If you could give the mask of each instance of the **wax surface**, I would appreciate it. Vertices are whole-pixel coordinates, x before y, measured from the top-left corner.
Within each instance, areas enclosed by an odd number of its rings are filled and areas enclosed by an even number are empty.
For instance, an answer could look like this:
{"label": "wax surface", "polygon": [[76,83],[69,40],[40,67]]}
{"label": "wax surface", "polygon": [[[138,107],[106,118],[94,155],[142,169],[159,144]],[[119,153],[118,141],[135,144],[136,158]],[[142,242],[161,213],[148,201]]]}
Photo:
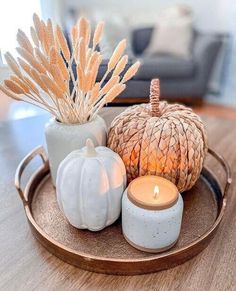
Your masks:
{"label": "wax surface", "polygon": [[[128,191],[128,195],[131,200],[136,204],[141,207],[153,209],[165,209],[174,205],[178,198],[178,192],[177,188],[173,183],[166,179],[161,177],[155,176],[144,176],[138,178],[134,180],[129,184]],[[155,196],[155,188],[157,185],[159,189],[159,193]]]}

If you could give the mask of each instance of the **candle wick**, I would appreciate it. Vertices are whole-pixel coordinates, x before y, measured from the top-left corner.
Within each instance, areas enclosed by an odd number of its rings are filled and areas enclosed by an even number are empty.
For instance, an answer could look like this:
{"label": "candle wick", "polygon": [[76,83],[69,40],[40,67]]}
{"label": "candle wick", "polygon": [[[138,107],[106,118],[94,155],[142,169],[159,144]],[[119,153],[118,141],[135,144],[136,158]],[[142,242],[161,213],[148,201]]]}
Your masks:
{"label": "candle wick", "polygon": [[156,186],[154,188],[154,199],[157,199],[159,195],[159,188],[160,187]]}

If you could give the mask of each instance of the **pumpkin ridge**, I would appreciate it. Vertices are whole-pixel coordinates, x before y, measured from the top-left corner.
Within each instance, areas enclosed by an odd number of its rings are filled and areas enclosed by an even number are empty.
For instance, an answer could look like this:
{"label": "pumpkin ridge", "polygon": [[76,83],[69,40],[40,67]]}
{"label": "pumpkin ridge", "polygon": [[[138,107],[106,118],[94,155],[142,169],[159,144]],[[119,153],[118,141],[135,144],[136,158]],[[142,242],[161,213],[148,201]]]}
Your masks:
{"label": "pumpkin ridge", "polygon": [[122,156],[123,156],[125,148],[125,144],[124,139],[126,135],[126,133],[125,135],[126,131],[128,131],[126,119],[122,119],[122,124],[121,129],[122,135],[120,141],[118,138],[117,140],[118,144],[119,144],[121,149],[120,150]]}
{"label": "pumpkin ridge", "polygon": [[143,174],[140,169],[141,168],[143,168],[143,163],[142,165],[143,159],[143,150],[144,136],[146,129],[147,125],[147,121],[146,119],[145,126],[142,130],[142,135],[140,145],[139,158],[140,156],[139,165],[138,172],[138,176],[142,176]]}
{"label": "pumpkin ridge", "polygon": [[[163,132],[164,122],[162,117],[160,125],[160,129],[157,130],[157,127],[155,133],[159,132],[159,138],[157,142],[157,160],[158,158],[158,153],[160,152],[160,148],[159,146],[161,138]],[[157,162],[156,164],[156,171],[155,169],[156,174],[160,174],[162,173],[158,171],[157,173]],[[158,161],[159,163],[160,165],[160,161]],[[155,136],[156,138],[156,135]]]}
{"label": "pumpkin ridge", "polygon": [[[163,163],[162,172],[163,177],[167,178],[168,179],[169,179],[168,176],[169,175],[165,172],[166,168],[166,164],[168,159],[168,155],[167,155],[169,151],[169,144],[172,131],[171,126],[170,127],[171,123],[171,122],[169,118],[166,118],[167,120],[164,125],[165,128],[166,126],[166,129],[163,129],[164,133],[166,136],[165,140],[166,146],[166,148],[162,150],[163,157],[164,159]],[[166,134],[167,127],[169,130],[170,128],[170,134]],[[162,140],[160,141],[163,141],[163,137],[162,135]]]}
{"label": "pumpkin ridge", "polygon": [[[175,183],[175,177],[173,177],[171,171],[169,171],[169,165],[167,165],[167,161],[169,164],[170,160],[173,165],[173,162],[171,158],[171,155],[168,153],[171,153],[173,149],[172,145],[171,147],[170,145],[171,139],[173,136],[173,130],[172,123],[173,123],[171,119],[172,118],[168,118],[169,124],[170,122],[169,126],[171,131],[170,137],[169,135],[168,142],[167,151],[165,157],[164,170],[165,176],[167,172],[167,177],[171,182]],[[173,169],[173,166],[172,167]]]}
{"label": "pumpkin ridge", "polygon": [[178,153],[176,161],[177,166],[175,180],[175,184],[178,185],[180,177],[180,170],[179,165],[181,162],[181,154],[180,145],[181,147],[180,140],[180,134],[178,130],[177,125],[179,124],[179,120],[175,117],[177,116],[173,116],[173,120],[175,135],[177,138],[177,143],[178,143],[177,145]]}
{"label": "pumpkin ridge", "polygon": [[[112,159],[117,163],[118,163],[120,171],[123,172],[124,172],[125,176],[126,174],[126,169],[122,160],[118,154],[116,154],[116,157],[112,156],[108,157]],[[126,186],[127,181],[125,181],[123,182],[125,188]],[[112,153],[114,153],[113,151]]]}
{"label": "pumpkin ridge", "polygon": [[180,134],[181,134],[178,128],[179,122],[179,121],[176,117],[175,115],[173,118],[175,126],[175,133],[177,137],[178,143],[178,149],[177,164],[178,164],[176,176],[176,180],[175,184],[178,185],[179,185],[180,177],[180,170],[181,172],[180,166],[182,162],[181,157],[182,150],[181,149],[181,138]]}
{"label": "pumpkin ridge", "polygon": [[[142,171],[141,172],[139,168],[139,175],[137,176],[144,176],[142,175],[146,174],[146,167],[143,166],[146,165],[147,167],[147,162],[145,163],[144,161],[148,159],[148,153],[146,151],[146,147],[144,145],[145,141],[146,143],[145,135],[147,130],[146,130],[147,128],[149,119],[147,119],[145,123],[145,127],[143,128],[142,135],[140,151],[140,162],[139,167],[140,167],[144,170]],[[145,151],[145,156],[144,154]]]}
{"label": "pumpkin ridge", "polygon": [[[139,168],[140,158],[142,146],[142,142],[144,133],[144,128],[146,127],[143,127],[143,129],[139,131],[137,130],[131,137],[129,141],[131,141],[132,137],[134,137],[134,135],[138,135],[137,141],[132,143],[134,144],[131,151],[130,150],[131,155],[133,151],[138,144],[140,149],[138,153],[138,163],[136,165],[132,162],[136,161],[130,157],[129,161],[131,162],[128,164],[128,168],[130,171],[132,177],[129,178],[132,178],[134,176],[138,176],[140,175]],[[147,122],[145,119],[144,121],[145,125]],[[130,179],[128,179],[129,181],[130,183]],[[135,168],[135,172],[134,170]]]}
{"label": "pumpkin ridge", "polygon": [[[147,153],[147,166],[149,165],[150,155],[150,148],[152,143],[150,141],[149,143]],[[152,140],[152,137],[155,127],[156,126],[152,125],[151,130],[150,136],[150,140]],[[156,118],[156,116],[149,119],[150,122],[153,118],[154,121]],[[150,174],[149,172],[146,173]]]}
{"label": "pumpkin ridge", "polygon": [[183,188],[187,190],[188,190],[188,181],[189,173],[189,169],[188,167],[190,163],[189,158],[189,152],[190,148],[189,150],[188,134],[187,129],[185,129],[183,125],[183,124],[187,124],[187,128],[189,127],[189,125],[186,120],[187,119],[184,119],[180,117],[181,122],[182,120],[181,125],[183,126],[185,137],[185,148],[187,149],[186,154],[186,158],[187,164],[185,168],[186,169],[188,170],[186,171],[185,172],[185,176],[186,176],[184,181]]}
{"label": "pumpkin ridge", "polygon": [[[138,135],[137,142],[138,143],[140,139],[140,135],[143,135],[142,132],[140,133],[135,126],[136,131],[131,135],[130,134],[129,140],[125,143],[124,141],[123,143],[123,147],[121,155],[123,158],[125,154],[125,152],[129,147],[130,142],[132,146],[132,138],[136,135]],[[128,164],[126,160],[124,161],[125,163],[126,168],[130,169],[132,172],[131,165],[131,161],[132,163],[131,159],[129,159],[129,163]],[[127,127],[127,126],[122,128],[122,139],[124,135],[124,132],[129,131],[129,130]],[[135,123],[133,119],[132,121],[132,126]],[[128,180],[130,180],[129,178],[128,176]],[[132,153],[132,151],[129,152]],[[142,140],[142,137],[141,138]]]}
{"label": "pumpkin ridge", "polygon": [[79,199],[78,199],[80,204],[78,209],[82,209],[82,211],[80,211],[81,223],[82,227],[87,228],[88,228],[88,225],[84,223],[86,222],[84,221],[86,221],[84,215],[82,214],[86,213],[85,210],[84,200],[83,198],[84,192],[82,188],[83,184],[80,182],[84,180],[83,178],[84,176],[85,168],[84,163],[85,165],[85,161],[84,159],[83,167],[80,168],[82,169],[81,173],[80,177],[81,177],[79,185],[79,192],[83,194],[82,195],[78,195]]}
{"label": "pumpkin ridge", "polygon": [[152,164],[151,173],[153,176],[153,174],[156,175],[157,173],[157,166],[158,154],[156,149],[155,151],[155,145],[157,145],[159,141],[158,139],[157,141],[156,133],[157,135],[156,128],[157,128],[159,123],[160,127],[162,124],[161,119],[157,118],[153,127],[152,134],[151,136],[153,137],[152,142],[152,146],[154,143],[154,147],[152,147],[152,150],[150,156],[149,154],[148,162],[148,164],[150,159],[152,156],[152,158],[154,162],[152,162],[152,159],[151,162],[156,164],[154,168]]}
{"label": "pumpkin ridge", "polygon": [[[194,123],[193,138],[194,150],[193,161],[194,165],[193,166],[191,176],[192,174],[192,181],[189,186],[191,188],[199,176],[200,174],[199,168],[201,167],[202,161],[204,155],[203,144],[203,139],[199,138],[198,137],[199,141],[198,143],[195,142],[197,138],[195,137],[200,136],[201,136],[201,132],[199,130],[196,125],[196,123]],[[198,164],[195,163],[198,161]]]}
{"label": "pumpkin ridge", "polygon": [[[111,136],[115,137],[113,139],[112,145],[115,141],[116,145],[117,151],[120,155],[123,155],[123,146],[125,143],[123,141],[124,135],[122,134],[122,136],[120,140],[118,139],[116,139],[116,131],[114,135]],[[121,126],[122,130],[122,132],[123,134],[123,130],[125,126],[124,123],[125,125],[125,120],[123,119],[119,120],[118,118],[116,122],[117,123],[118,123],[116,127],[113,128],[120,128]],[[111,148],[114,149],[114,146]]]}
{"label": "pumpkin ridge", "polygon": [[110,211],[109,211],[111,207],[110,208],[111,204],[111,202],[110,195],[111,197],[110,188],[111,190],[110,180],[108,176],[107,171],[104,165],[100,159],[96,159],[100,165],[101,169],[102,167],[103,174],[105,174],[104,176],[106,180],[106,184],[108,184],[108,192],[106,194],[106,202],[108,205],[108,207],[106,207],[106,212],[105,217],[102,224],[107,226],[108,225],[110,224],[110,220],[109,219],[110,215]]}
{"label": "pumpkin ridge", "polygon": [[174,133],[176,140],[176,145],[175,143],[176,148],[175,151],[176,151],[175,168],[175,183],[177,186],[177,182],[179,179],[179,172],[180,156],[180,143],[179,139],[178,130],[175,122],[176,120],[174,116],[173,117],[173,127]]}
{"label": "pumpkin ridge", "polygon": [[195,183],[195,177],[197,176],[198,170],[198,164],[196,162],[196,158],[198,154],[198,152],[200,149],[199,147],[200,143],[196,143],[195,141],[196,140],[195,137],[194,133],[195,135],[194,131],[192,136],[193,138],[194,149],[193,156],[191,158],[192,165],[191,172],[191,178],[189,179],[189,183],[188,188],[190,188],[193,186],[191,185]]}
{"label": "pumpkin ridge", "polygon": [[[133,150],[135,149],[138,144],[140,149],[138,152],[138,155],[137,164],[135,165],[136,169],[135,173],[136,172],[137,172],[135,176],[138,175],[139,177],[139,165],[140,161],[141,147],[140,143],[142,143],[142,138],[143,140],[142,136],[140,139],[139,137],[134,145]],[[143,137],[144,132],[143,132],[139,135],[142,135]],[[130,167],[132,163],[132,158],[131,160]],[[132,168],[131,169],[132,171]]]}
{"label": "pumpkin ridge", "polygon": [[207,137],[207,135],[205,127],[203,125],[202,121],[200,117],[198,117],[194,123],[195,123],[195,125],[199,131],[200,133],[204,144],[205,152],[206,153],[208,148]]}
{"label": "pumpkin ridge", "polygon": [[197,169],[200,167],[202,167],[201,162],[202,159],[201,158],[202,147],[201,140],[200,142],[196,144],[195,155],[194,161],[196,160],[200,161],[199,162],[199,167],[195,167],[198,166],[198,165],[194,165],[192,173],[192,178],[194,182],[197,181],[197,180],[200,175],[200,171]]}
{"label": "pumpkin ridge", "polygon": [[[186,144],[186,135],[184,127],[181,121],[180,123],[180,119],[181,120],[178,116],[178,123],[179,125],[182,129],[183,135],[179,136],[181,137],[180,145],[181,155],[181,165],[183,161],[184,162],[184,166],[181,166],[180,171],[180,176],[179,183],[181,184],[177,184],[179,188],[179,190],[181,193],[183,189],[184,189],[186,177],[187,176],[186,173],[187,164],[188,162],[186,154],[183,150],[187,151]],[[182,143],[183,141],[183,145]]]}
{"label": "pumpkin ridge", "polygon": [[116,141],[118,139],[114,138],[116,137],[116,132],[115,127],[111,127],[108,132],[108,138],[107,143],[111,145],[111,147],[110,145],[111,151],[114,147],[114,143],[116,143],[115,145],[117,149],[118,145]]}
{"label": "pumpkin ridge", "polygon": [[[194,155],[193,160],[195,164],[198,160],[199,164],[196,164],[193,167],[192,173],[192,177],[193,183],[197,180],[200,175],[200,170],[198,169],[201,169],[203,165],[204,149],[204,140],[200,138],[198,143],[195,142],[196,140],[196,136],[194,136],[194,143],[195,146],[194,151]],[[197,127],[195,123],[195,129],[194,134],[200,136],[201,136],[201,132]],[[191,184],[190,187],[192,186]]]}
{"label": "pumpkin ridge", "polygon": [[[65,171],[70,171],[71,164],[70,166],[70,164],[73,159],[77,159],[78,158],[78,154],[77,151],[72,151],[67,157],[67,159],[63,160],[58,170],[58,181],[60,182],[57,182],[57,199],[61,201],[59,204],[59,205],[61,204],[62,208],[61,210],[63,213],[67,213],[67,208],[63,202],[65,199],[62,194],[61,191],[62,184],[61,184],[64,174]],[[71,218],[66,216],[66,218],[67,220],[76,227],[74,221],[75,218],[73,216],[73,223],[72,223]],[[78,215],[79,219],[81,219],[81,216],[79,212]],[[75,184],[71,184],[73,185],[73,189],[75,188]],[[78,199],[76,199],[76,203],[78,203]],[[83,166],[84,162],[84,160],[82,163]],[[77,217],[76,221],[78,219]]]}
{"label": "pumpkin ridge", "polygon": [[[186,133],[188,137],[187,141],[188,147],[188,152],[187,150],[188,156],[188,174],[186,184],[185,186],[188,190],[189,186],[193,172],[194,164],[195,164],[194,160],[195,152],[195,148],[194,143],[191,138],[193,135],[192,127],[188,126],[187,131],[187,133]],[[190,151],[193,150],[193,154],[190,158]],[[188,123],[188,121],[186,118],[185,122]]]}

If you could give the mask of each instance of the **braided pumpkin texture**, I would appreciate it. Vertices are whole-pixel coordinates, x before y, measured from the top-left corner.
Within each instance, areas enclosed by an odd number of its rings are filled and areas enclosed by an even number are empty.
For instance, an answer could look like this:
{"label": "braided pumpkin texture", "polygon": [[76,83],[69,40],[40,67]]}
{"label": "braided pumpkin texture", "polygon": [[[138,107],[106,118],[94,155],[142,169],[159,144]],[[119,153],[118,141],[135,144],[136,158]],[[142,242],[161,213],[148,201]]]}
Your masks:
{"label": "braided pumpkin texture", "polygon": [[143,104],[130,107],[115,118],[112,123],[108,135],[108,147],[120,155],[126,167],[128,182],[130,182],[138,176],[153,175],[161,176],[173,182],[181,193],[193,187],[199,177],[207,151],[207,137],[205,128],[199,116],[192,111],[191,109],[179,104],[169,104],[165,101],[159,101],[160,88],[158,79],[153,79],[151,83],[150,92],[150,104]]}

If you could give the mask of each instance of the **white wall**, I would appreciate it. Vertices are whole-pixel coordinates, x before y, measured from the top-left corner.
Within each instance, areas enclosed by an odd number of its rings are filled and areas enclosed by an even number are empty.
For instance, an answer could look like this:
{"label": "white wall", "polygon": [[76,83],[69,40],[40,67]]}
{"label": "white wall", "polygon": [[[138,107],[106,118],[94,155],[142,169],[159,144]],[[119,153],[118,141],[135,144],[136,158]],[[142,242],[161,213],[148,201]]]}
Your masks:
{"label": "white wall", "polygon": [[146,25],[153,24],[157,18],[160,11],[165,8],[178,3],[184,3],[190,6],[194,11],[196,27],[204,31],[213,31],[224,32],[230,30],[231,21],[230,16],[231,6],[234,0],[137,0],[79,0],[63,0],[66,6],[70,6],[77,7],[81,13],[86,14],[89,18],[90,15],[95,13],[97,17],[100,11],[100,19],[105,15],[109,15],[112,17],[113,12],[127,18],[132,26]]}
{"label": "white wall", "polygon": [[[40,16],[40,0],[22,0],[18,1],[14,0],[8,0],[4,1],[1,1],[0,16],[0,50],[3,56],[6,51],[10,51],[14,56],[15,52],[15,48],[17,45],[16,36],[18,28],[22,29],[24,31],[29,34],[29,30],[32,23],[32,16],[34,12],[38,13]],[[0,83],[9,76],[10,72],[7,66],[0,61]],[[2,56],[3,62],[5,57]]]}
{"label": "white wall", "polygon": [[40,0],[41,9],[42,17],[45,21],[46,20],[49,18],[51,18],[53,22],[55,22],[59,24],[61,24],[63,16],[63,12],[65,8],[66,2],[67,1],[61,0]]}

